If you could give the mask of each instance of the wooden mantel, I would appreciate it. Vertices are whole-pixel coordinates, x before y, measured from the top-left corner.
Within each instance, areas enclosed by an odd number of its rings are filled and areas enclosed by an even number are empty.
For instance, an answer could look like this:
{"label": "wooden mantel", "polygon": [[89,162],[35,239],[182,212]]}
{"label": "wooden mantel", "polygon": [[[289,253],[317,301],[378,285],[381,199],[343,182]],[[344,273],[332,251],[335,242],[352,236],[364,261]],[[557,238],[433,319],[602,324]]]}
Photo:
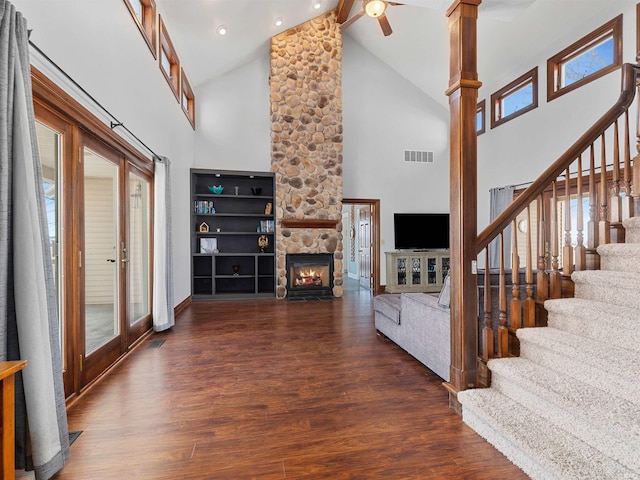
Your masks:
{"label": "wooden mantel", "polygon": [[339,221],[331,219],[281,219],[281,226],[285,228],[328,228],[335,229]]}

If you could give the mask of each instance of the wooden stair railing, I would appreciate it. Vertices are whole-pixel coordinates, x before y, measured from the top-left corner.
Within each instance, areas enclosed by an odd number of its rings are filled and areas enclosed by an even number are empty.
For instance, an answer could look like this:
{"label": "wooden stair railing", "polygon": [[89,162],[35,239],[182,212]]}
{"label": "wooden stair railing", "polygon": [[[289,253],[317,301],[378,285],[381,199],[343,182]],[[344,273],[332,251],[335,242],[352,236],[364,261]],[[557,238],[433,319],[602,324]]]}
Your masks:
{"label": "wooden stair railing", "polygon": [[[628,108],[632,105],[640,74],[640,66],[625,63],[622,68],[621,94],[617,102],[583,135],[538,178],[515,199],[502,213],[477,236],[476,247],[480,259],[485,249],[485,264],[489,265],[488,245],[496,238],[499,244],[498,312],[492,311],[492,295],[489,269],[485,270],[483,304],[479,319],[482,335],[478,335],[478,386],[488,385],[489,380],[485,364],[490,358],[517,355],[519,351],[515,334],[518,328],[545,324],[546,319],[543,304],[546,299],[561,297],[573,271],[599,268],[598,245],[625,241],[622,220],[640,212],[640,188],[634,189],[634,179],[640,183],[640,154],[632,160],[631,152]],[[532,232],[535,228],[537,235],[537,271],[533,271]],[[505,228],[512,227],[512,248],[510,252],[504,252]],[[586,229],[586,246],[584,219],[582,210],[583,200],[588,199],[589,213]],[[524,246],[518,246],[517,228],[524,221]],[[525,274],[526,299],[521,300],[521,269]],[[533,225],[531,217],[532,204],[537,208],[537,221]],[[511,275],[505,268],[505,256],[511,256]],[[589,158],[588,175],[583,170],[583,155]],[[620,125],[623,130],[623,149],[620,148]],[[574,200],[576,207],[574,220],[571,205]]]}

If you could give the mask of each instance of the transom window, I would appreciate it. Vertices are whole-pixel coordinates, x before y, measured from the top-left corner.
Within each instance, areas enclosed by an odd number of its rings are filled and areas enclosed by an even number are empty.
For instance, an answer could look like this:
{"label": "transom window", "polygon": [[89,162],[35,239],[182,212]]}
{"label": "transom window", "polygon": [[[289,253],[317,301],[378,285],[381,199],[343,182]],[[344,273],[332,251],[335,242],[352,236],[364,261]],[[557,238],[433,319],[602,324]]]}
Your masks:
{"label": "transom window", "polygon": [[486,102],[484,99],[478,103],[477,107],[476,116],[476,130],[478,136],[485,132],[485,106]]}
{"label": "transom window", "polygon": [[178,100],[180,100],[179,92],[180,92],[179,84],[180,80],[180,63],[177,55],[162,19],[160,16],[160,68],[175,95]]}
{"label": "transom window", "polygon": [[181,104],[182,108],[193,128],[195,129],[195,97],[192,89],[184,71],[182,68],[181,77]]}
{"label": "transom window", "polygon": [[538,105],[538,84],[537,67],[531,70],[491,95],[491,127],[493,128],[537,107]]}
{"label": "transom window", "polygon": [[124,0],[129,10],[153,55],[156,59],[156,6],[154,0]]}
{"label": "transom window", "polygon": [[575,89],[619,68],[622,62],[622,14],[587,35],[551,58],[547,62],[547,97],[549,101],[563,94]]}

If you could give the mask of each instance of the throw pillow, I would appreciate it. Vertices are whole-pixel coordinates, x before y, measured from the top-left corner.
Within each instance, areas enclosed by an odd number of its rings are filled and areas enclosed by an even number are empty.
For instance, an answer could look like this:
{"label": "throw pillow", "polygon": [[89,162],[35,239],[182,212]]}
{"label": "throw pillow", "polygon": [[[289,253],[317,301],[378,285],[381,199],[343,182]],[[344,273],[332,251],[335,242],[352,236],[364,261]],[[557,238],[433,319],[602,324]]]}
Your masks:
{"label": "throw pillow", "polygon": [[443,283],[443,287],[440,292],[438,299],[438,304],[449,309],[450,305],[450,273],[447,273]]}

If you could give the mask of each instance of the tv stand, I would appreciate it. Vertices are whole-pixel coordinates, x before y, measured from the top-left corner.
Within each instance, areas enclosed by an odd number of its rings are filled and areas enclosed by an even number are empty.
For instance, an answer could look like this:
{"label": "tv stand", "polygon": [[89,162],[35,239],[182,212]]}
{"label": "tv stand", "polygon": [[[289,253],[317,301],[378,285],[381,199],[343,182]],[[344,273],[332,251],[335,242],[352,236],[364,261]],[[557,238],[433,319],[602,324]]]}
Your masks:
{"label": "tv stand", "polygon": [[403,251],[385,252],[386,258],[386,281],[385,292],[390,293],[421,292],[439,292],[442,288],[444,280],[449,270],[449,250],[425,250],[423,251]]}

